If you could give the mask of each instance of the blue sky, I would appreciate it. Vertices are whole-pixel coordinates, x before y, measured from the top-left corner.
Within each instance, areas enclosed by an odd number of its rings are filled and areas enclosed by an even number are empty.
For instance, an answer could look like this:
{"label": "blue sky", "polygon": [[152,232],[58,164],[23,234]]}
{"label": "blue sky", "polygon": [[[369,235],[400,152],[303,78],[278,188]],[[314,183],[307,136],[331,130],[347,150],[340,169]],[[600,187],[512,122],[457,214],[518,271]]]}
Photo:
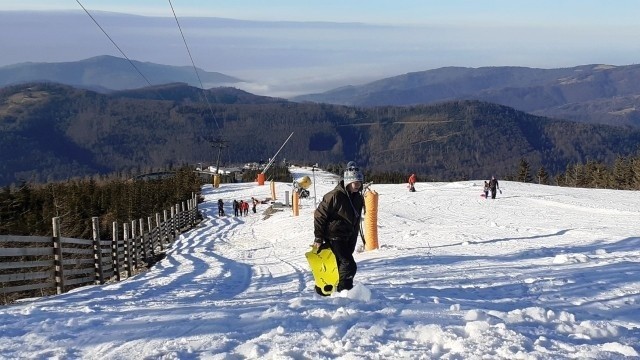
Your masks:
{"label": "blue sky", "polygon": [[[243,0],[213,1],[171,0],[198,67],[248,80],[244,89],[257,94],[286,97],[304,93],[327,91],[340,86],[361,84],[387,77],[448,66],[480,67],[485,66],[519,66],[543,68],[569,67],[588,64],[629,65],[638,63],[640,52],[640,23],[636,18],[640,11],[640,1],[622,0],[611,2],[588,0],[489,1],[477,0],[393,0],[333,0],[315,1],[287,0],[251,1]],[[0,33],[11,35],[1,38],[0,66],[24,62],[52,62],[75,61],[99,55],[122,56],[83,11],[75,0],[0,0]],[[166,0],[80,0],[131,59],[171,65],[192,66]],[[256,23],[225,23],[196,20],[193,16],[226,18],[268,22]],[[11,10],[57,10],[53,13],[12,13]],[[145,17],[116,16],[103,11],[140,15]],[[295,24],[281,24],[276,21],[291,21]],[[327,22],[316,25],[310,21]],[[335,23],[357,23],[349,25]]]}
{"label": "blue sky", "polygon": [[[335,21],[342,22],[357,22],[395,24],[422,24],[470,22],[475,23],[515,24],[547,26],[574,24],[598,26],[624,25],[635,26],[638,12],[640,14],[640,2],[633,0],[617,0],[613,2],[598,0],[548,0],[526,1],[502,0],[449,0],[445,1],[421,0],[325,0],[321,1],[279,0],[235,0],[231,1],[173,0],[172,3],[179,16],[209,16],[251,20]],[[168,1],[154,0],[80,0],[82,4],[90,10],[102,10],[152,16],[172,16]],[[1,10],[59,10],[80,9],[78,2],[71,0],[62,1],[52,0],[1,0],[0,5]]]}

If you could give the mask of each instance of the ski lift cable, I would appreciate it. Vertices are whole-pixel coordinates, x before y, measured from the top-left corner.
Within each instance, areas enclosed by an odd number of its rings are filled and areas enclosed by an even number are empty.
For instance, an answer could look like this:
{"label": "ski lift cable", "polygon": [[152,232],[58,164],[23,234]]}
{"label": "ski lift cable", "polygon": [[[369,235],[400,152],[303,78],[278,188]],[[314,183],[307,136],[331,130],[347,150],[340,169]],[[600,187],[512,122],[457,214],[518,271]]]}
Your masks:
{"label": "ski lift cable", "polygon": [[294,132],[292,132],[279,149],[269,162],[264,168],[262,172],[264,175],[271,166],[275,160],[280,151],[281,151],[292,136],[293,136]]}
{"label": "ski lift cable", "polygon": [[210,111],[218,130],[220,130],[220,127],[214,113],[210,102],[206,92],[203,85],[201,78],[199,74],[190,50],[185,37],[178,19],[173,6],[170,0],[168,0],[170,6],[175,20],[176,22],[184,43],[192,64],[195,73],[198,80],[200,84],[201,90],[202,90],[206,101]]}
{"label": "ski lift cable", "polygon": [[[117,44],[104,29],[90,13],[82,4],[79,0],[75,0],[98,27],[119,51],[133,67],[147,83],[149,86],[153,86],[146,76],[144,75],[132,61]],[[158,93],[163,101],[162,95]]]}

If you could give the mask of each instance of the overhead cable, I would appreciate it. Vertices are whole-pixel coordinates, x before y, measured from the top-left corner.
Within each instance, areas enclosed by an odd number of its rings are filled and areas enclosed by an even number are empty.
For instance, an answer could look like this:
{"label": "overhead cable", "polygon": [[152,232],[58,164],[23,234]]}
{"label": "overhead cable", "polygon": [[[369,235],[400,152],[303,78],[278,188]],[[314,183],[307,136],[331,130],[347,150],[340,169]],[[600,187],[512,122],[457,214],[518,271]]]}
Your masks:
{"label": "overhead cable", "polygon": [[172,0],[168,0],[173,14],[181,35],[184,43],[192,64],[194,71],[199,82],[208,106],[215,123],[220,131],[220,127],[218,123],[209,100],[196,66],[191,53],[185,37],[179,22],[171,1]]}
{"label": "overhead cable", "polygon": [[[100,29],[105,35],[120,52],[133,67],[147,83],[149,86],[153,86],[149,80],[144,75],[132,61],[109,35],[96,20],[82,4],[79,0],[75,0]],[[161,98],[162,98],[161,94],[159,94]]]}

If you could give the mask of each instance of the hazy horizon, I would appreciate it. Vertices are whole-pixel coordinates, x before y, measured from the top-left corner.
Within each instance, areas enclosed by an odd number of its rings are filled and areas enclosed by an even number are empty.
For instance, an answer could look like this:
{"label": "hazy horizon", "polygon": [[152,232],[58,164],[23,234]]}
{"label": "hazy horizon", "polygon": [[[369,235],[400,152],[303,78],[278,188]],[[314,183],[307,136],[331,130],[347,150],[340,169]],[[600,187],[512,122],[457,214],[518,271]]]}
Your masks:
{"label": "hazy horizon", "polygon": [[[640,26],[631,22],[629,14],[640,7],[630,2],[622,2],[607,13],[597,6],[572,8],[566,3],[554,10],[532,12],[529,20],[523,21],[528,6],[488,6],[483,12],[481,6],[462,1],[452,8],[431,4],[434,10],[447,15],[440,18],[428,11],[421,22],[411,7],[402,10],[400,4],[407,3],[422,11],[427,7],[411,1],[398,3],[385,23],[372,13],[382,10],[382,1],[376,1],[359,16],[358,9],[345,9],[342,16],[328,16],[328,10],[309,8],[306,16],[282,11],[278,17],[271,7],[261,18],[256,7],[246,11],[246,20],[231,20],[213,16],[241,15],[240,10],[215,13],[202,9],[202,17],[191,17],[195,13],[188,1],[174,1],[173,5],[196,66],[210,72],[217,72],[248,80],[239,88],[256,94],[283,97],[325,91],[347,85],[356,85],[392,76],[450,66],[476,67],[489,66],[518,66],[544,68],[570,67],[588,64],[628,65],[636,63],[640,47],[635,38]],[[29,62],[59,62],[76,61],[100,55],[123,56],[81,8],[69,9],[70,3],[26,1],[22,5],[1,1],[0,32],[14,35],[3,37],[0,66]],[[131,60],[169,65],[191,66],[190,58],[168,3],[163,5],[164,16],[159,16],[159,5],[142,0],[134,10],[115,0],[109,7],[96,1],[84,1],[84,6]],[[591,17],[595,10],[602,14],[598,21]],[[118,6],[131,14],[112,12]],[[402,14],[407,15],[405,23],[401,21]]]}

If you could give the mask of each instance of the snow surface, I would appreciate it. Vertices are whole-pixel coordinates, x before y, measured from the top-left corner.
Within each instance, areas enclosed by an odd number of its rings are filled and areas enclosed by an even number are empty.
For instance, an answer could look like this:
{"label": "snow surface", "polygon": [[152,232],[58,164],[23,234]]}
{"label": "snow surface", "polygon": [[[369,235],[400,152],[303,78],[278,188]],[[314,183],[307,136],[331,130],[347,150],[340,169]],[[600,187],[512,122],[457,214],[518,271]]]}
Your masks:
{"label": "snow surface", "polygon": [[[314,192],[318,198],[334,187],[337,179],[328,173],[316,172],[310,198],[303,199],[297,218],[287,209],[265,216],[268,205],[258,205],[258,215],[218,218],[216,200],[223,197],[230,215],[232,199],[270,198],[270,186],[253,183],[223,184],[217,190],[206,184],[203,191],[207,202],[200,204],[206,218],[199,228],[182,235],[161,261],[149,271],[118,283],[80,288],[62,295],[27,300],[0,308],[0,359],[466,359],[609,359],[640,358],[640,192],[565,188],[501,181],[502,193],[494,200],[481,198],[483,180],[448,183],[417,183],[415,194],[407,191],[406,185],[373,184],[372,189],[379,193],[378,233],[380,249],[356,253],[358,268],[355,289],[327,297],[316,295],[304,255],[313,239]],[[292,184],[276,183],[279,202]],[[291,168],[295,178],[312,174],[311,169]]]}

